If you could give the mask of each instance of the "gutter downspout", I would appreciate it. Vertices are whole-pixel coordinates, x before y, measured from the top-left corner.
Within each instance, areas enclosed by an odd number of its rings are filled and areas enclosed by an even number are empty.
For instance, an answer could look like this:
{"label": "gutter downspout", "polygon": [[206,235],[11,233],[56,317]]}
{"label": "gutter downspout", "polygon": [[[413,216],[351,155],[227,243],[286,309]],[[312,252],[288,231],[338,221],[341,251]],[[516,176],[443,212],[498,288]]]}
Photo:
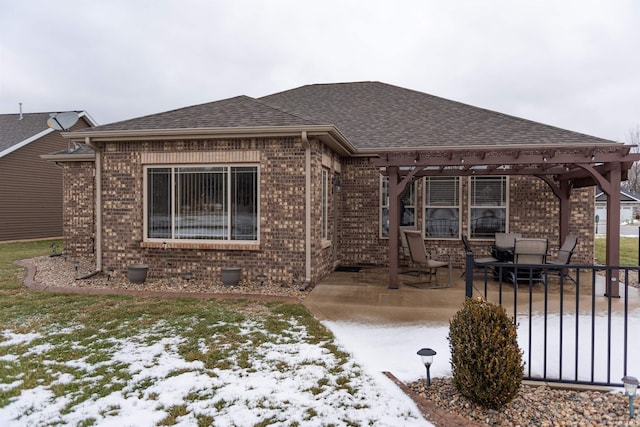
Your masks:
{"label": "gutter downspout", "polygon": [[91,142],[90,137],[85,137],[85,144],[90,147],[95,151],[95,215],[96,228],[95,233],[96,268],[96,271],[102,271],[102,210],[101,194],[102,190],[101,181],[101,153],[98,147]]}
{"label": "gutter downspout", "polygon": [[305,278],[304,282],[300,285],[299,290],[303,291],[311,285],[311,240],[312,236],[311,229],[311,211],[312,207],[311,200],[311,146],[308,137],[307,132],[303,130],[301,137],[305,151],[305,159],[306,163],[305,168]]}

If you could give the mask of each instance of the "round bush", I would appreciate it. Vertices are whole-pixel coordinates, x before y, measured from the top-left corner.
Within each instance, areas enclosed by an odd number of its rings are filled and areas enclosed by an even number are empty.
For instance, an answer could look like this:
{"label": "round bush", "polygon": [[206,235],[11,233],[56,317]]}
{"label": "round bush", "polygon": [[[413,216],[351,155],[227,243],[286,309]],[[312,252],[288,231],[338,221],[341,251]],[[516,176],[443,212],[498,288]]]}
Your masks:
{"label": "round bush", "polygon": [[463,308],[450,320],[449,340],[453,378],[453,382],[458,391],[473,402],[488,408],[497,409],[509,402],[516,396],[523,377],[522,353],[517,342],[517,328],[502,306],[492,304],[484,300],[467,298]]}

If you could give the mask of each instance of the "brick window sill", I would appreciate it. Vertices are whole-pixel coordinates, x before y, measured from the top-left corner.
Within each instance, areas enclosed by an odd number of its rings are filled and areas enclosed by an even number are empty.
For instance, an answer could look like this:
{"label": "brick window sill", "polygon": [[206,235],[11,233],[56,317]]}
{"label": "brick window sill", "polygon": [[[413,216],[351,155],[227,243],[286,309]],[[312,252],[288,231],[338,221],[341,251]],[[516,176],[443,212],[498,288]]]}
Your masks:
{"label": "brick window sill", "polygon": [[227,250],[250,251],[255,251],[260,250],[260,243],[235,243],[227,242],[223,243],[211,242],[166,242],[166,243],[154,241],[144,241],[139,244],[143,248],[177,249],[211,250]]}

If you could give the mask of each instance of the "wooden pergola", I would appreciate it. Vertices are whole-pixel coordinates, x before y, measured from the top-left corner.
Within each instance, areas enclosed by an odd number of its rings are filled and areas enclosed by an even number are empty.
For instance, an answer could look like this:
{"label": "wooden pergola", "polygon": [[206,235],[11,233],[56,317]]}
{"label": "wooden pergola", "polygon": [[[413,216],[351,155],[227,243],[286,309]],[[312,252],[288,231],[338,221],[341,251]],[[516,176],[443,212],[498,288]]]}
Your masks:
{"label": "wooden pergola", "polygon": [[[640,159],[640,154],[630,152],[633,146],[613,143],[598,145],[591,145],[515,146],[445,148],[418,150],[406,150],[381,153],[371,163],[383,169],[381,174],[389,176],[389,289],[398,289],[399,252],[400,199],[413,181],[424,176],[462,176],[511,175],[534,176],[543,180],[550,188],[559,201],[559,232],[560,242],[564,241],[569,229],[570,213],[569,203],[572,189],[598,185],[607,196],[606,247],[606,265],[619,266],[620,186],[632,164]],[[607,281],[608,297],[619,297],[618,273],[614,269]]]}

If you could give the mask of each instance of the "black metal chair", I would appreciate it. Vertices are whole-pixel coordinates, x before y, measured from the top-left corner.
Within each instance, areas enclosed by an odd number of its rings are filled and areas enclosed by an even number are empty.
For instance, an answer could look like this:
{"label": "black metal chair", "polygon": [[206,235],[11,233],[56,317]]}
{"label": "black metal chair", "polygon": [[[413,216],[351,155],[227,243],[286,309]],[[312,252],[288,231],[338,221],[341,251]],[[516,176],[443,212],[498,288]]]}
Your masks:
{"label": "black metal chair", "polygon": [[[498,262],[498,260],[494,257],[485,257],[477,258],[473,256],[473,267],[478,268],[484,270],[487,266],[487,264]],[[473,252],[466,235],[462,235],[462,242],[465,250],[465,254],[470,253],[473,255]],[[462,275],[463,275],[467,272],[463,270]],[[494,269],[490,270],[495,274]]]}

